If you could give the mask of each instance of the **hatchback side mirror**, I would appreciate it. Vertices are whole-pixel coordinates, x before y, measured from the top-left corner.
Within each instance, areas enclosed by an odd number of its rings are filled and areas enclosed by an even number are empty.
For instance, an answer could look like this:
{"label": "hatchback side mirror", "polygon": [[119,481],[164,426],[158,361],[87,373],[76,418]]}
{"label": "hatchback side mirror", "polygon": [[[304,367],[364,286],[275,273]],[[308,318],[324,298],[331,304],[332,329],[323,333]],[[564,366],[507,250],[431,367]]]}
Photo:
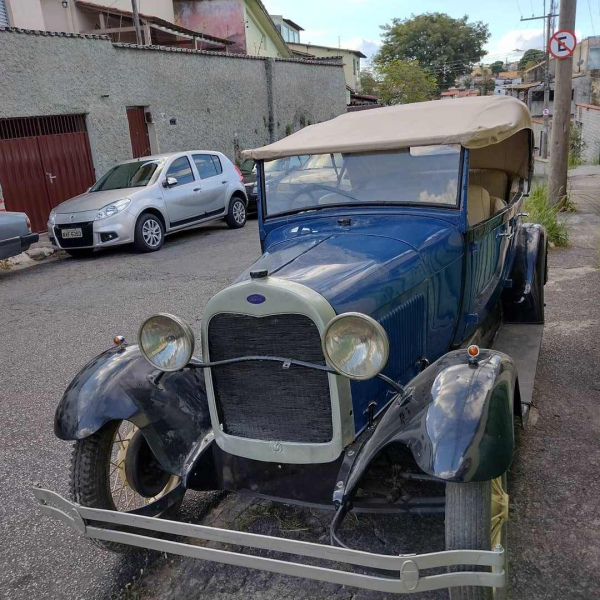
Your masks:
{"label": "hatchback side mirror", "polygon": [[179,183],[175,177],[166,177],[166,178],[163,183],[163,187],[168,188],[170,188],[175,186]]}

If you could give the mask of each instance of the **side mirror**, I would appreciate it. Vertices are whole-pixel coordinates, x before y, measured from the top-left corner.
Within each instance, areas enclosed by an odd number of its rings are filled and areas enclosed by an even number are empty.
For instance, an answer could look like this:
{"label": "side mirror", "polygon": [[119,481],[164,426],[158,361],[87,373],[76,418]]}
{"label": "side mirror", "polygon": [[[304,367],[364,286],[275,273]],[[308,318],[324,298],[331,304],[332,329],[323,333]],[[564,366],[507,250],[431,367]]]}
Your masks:
{"label": "side mirror", "polygon": [[170,188],[175,186],[179,183],[175,177],[166,177],[166,178],[163,183],[163,187],[168,188]]}

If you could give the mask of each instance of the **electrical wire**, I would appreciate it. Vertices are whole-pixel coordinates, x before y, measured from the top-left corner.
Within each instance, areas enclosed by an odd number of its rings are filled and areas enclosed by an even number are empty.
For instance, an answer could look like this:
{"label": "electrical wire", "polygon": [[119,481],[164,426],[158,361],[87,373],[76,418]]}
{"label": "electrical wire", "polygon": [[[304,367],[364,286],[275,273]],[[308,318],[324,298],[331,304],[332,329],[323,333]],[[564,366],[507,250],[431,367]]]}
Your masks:
{"label": "electrical wire", "polygon": [[592,32],[595,38],[595,31],[594,22],[591,9],[590,0],[587,0],[588,7],[590,18],[592,28]]}

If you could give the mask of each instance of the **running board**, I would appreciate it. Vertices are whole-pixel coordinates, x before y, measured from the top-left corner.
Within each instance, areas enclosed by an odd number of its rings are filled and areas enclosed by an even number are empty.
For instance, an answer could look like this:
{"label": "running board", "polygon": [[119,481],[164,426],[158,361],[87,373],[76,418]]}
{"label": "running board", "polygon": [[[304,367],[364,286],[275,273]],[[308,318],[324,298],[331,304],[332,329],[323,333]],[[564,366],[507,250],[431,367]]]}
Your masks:
{"label": "running board", "polygon": [[493,348],[510,356],[516,362],[522,406],[522,421],[525,426],[529,417],[529,410],[532,402],[536,370],[538,361],[544,325],[540,324],[503,324],[495,341]]}
{"label": "running board", "polygon": [[[455,550],[416,555],[391,556],[301,541],[178,522],[127,513],[85,507],[71,502],[49,490],[33,488],[42,513],[65,523],[89,538],[118,543],[210,561],[365,589],[396,594],[405,594],[461,586],[476,586],[502,588],[506,586],[506,573],[504,569],[504,549],[499,546],[494,551],[466,550]],[[389,577],[352,572],[245,554],[153,537],[164,533],[249,548],[269,550],[391,572]],[[451,567],[458,565],[477,567],[491,567],[491,571],[462,571],[423,576],[422,570]],[[147,536],[125,531],[118,526],[147,530]]]}

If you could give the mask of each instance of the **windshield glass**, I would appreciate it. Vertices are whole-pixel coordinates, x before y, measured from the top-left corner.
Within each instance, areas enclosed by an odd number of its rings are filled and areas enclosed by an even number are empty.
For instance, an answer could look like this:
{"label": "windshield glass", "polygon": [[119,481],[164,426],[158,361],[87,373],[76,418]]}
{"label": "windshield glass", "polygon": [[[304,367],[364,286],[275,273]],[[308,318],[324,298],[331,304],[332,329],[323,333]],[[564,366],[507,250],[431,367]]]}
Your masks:
{"label": "windshield glass", "polygon": [[102,176],[90,190],[92,192],[139,187],[145,187],[149,182],[156,171],[165,161],[153,160],[152,161],[127,163],[117,165]]}
{"label": "windshield glass", "polygon": [[[457,206],[459,169],[460,165],[460,146],[445,145],[408,148],[396,152],[360,154],[323,154],[306,157],[290,157],[304,159],[301,166],[271,178],[266,178],[266,214],[271,215],[308,210],[313,210],[333,205],[372,204],[411,204]],[[270,163],[265,163],[265,173]]]}

